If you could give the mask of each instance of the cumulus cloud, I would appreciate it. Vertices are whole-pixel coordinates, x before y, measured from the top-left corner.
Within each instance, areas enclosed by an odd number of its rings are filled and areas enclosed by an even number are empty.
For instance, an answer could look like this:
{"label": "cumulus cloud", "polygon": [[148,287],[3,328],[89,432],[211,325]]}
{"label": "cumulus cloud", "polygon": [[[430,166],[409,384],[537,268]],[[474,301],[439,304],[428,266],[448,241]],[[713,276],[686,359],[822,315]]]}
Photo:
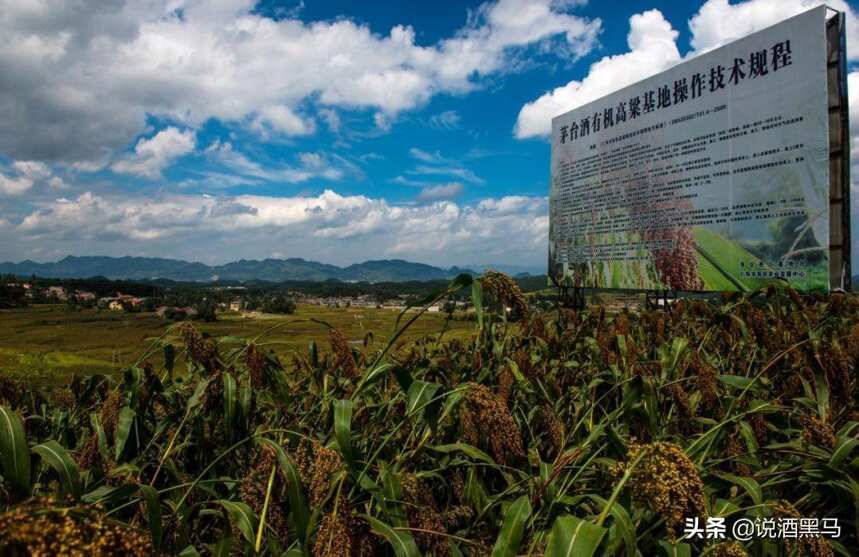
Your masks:
{"label": "cumulus cloud", "polygon": [[[573,109],[630,84],[655,74],[683,61],[675,43],[678,35],[660,11],[654,9],[631,17],[628,39],[629,52],[605,57],[591,66],[586,77],[568,83],[544,94],[537,99],[524,105],[520,111],[514,129],[514,135],[519,139],[549,135],[553,117]],[[749,0],[732,4],[727,0],[707,0],[689,21],[692,49],[685,58],[695,56],[824,3],[822,0]],[[847,13],[848,55],[851,60],[859,60],[859,20],[855,11],[843,0],[832,0],[825,4]]]}
{"label": "cumulus cloud", "polygon": [[307,135],[312,133],[316,130],[315,122],[311,119],[303,119],[287,106],[266,106],[259,109],[252,121],[251,128],[258,132],[265,138],[270,136],[271,132],[291,136]]}
{"label": "cumulus cloud", "polygon": [[46,164],[36,161],[17,161],[12,164],[13,168],[21,174],[32,180],[40,180],[48,178],[52,175],[52,171]]}
{"label": "cumulus cloud", "polygon": [[240,246],[244,257],[264,258],[275,251],[339,263],[386,256],[398,256],[443,265],[496,258],[538,264],[544,263],[548,228],[547,199],[539,197],[507,197],[482,201],[475,204],[459,204],[445,200],[414,206],[396,206],[383,199],[358,195],[346,196],[327,190],[317,196],[275,197],[251,196],[222,197],[179,195],[136,197],[107,197],[88,192],[71,199],[63,198],[41,204],[14,226],[16,245],[2,247],[4,258],[15,258],[17,249],[22,254],[33,245],[50,245],[57,254],[67,253],[72,242],[78,252],[118,254],[147,253],[198,260],[201,253],[229,253]]}
{"label": "cumulus cloud", "polygon": [[692,34],[691,45],[696,54],[710,50],[726,43],[823,4],[847,13],[847,46],[849,60],[856,61],[859,57],[859,19],[856,12],[843,0],[750,0],[731,5],[727,0],[708,0],[690,20],[689,25]]}
{"label": "cumulus cloud", "polygon": [[452,183],[423,187],[418,197],[418,201],[425,202],[432,202],[442,200],[450,200],[455,198],[462,194],[464,188],[462,184],[458,182],[450,182]]}
{"label": "cumulus cloud", "polygon": [[54,189],[63,189],[67,186],[62,178],[55,175],[50,166],[38,161],[14,161],[11,165],[11,174],[5,174],[0,167],[0,194],[8,196],[14,196],[22,194],[30,190],[36,184],[43,183]]}
{"label": "cumulus cloud", "polygon": [[514,130],[515,136],[519,139],[547,135],[551,132],[551,118],[661,71],[679,62],[681,57],[675,43],[678,34],[658,10],[653,9],[633,16],[629,19],[630,29],[627,40],[630,49],[627,53],[604,57],[591,66],[585,78],[573,81],[546,93],[537,99],[524,105],[520,111]]}
{"label": "cumulus cloud", "polygon": [[9,196],[19,195],[30,189],[33,185],[33,180],[25,176],[13,177],[7,176],[0,172],[0,193]]}
{"label": "cumulus cloud", "polygon": [[[98,168],[145,130],[147,116],[161,117],[193,129],[210,118],[247,126],[263,134],[304,135],[316,130],[314,107],[374,110],[377,127],[386,129],[398,113],[420,106],[438,92],[466,92],[480,85],[481,77],[510,70],[507,62],[518,50],[550,41],[563,45],[574,56],[582,56],[594,46],[601,22],[569,14],[569,3],[550,0],[502,0],[482,5],[464,27],[450,37],[430,45],[417,44],[413,27],[397,25],[386,34],[375,34],[368,26],[346,19],[305,23],[289,12],[276,20],[254,10],[253,0],[226,0],[214,4],[195,0],[118,1],[95,10],[85,2],[40,3],[0,0],[0,152],[14,159],[52,161]],[[334,122],[329,114],[323,117],[329,126]],[[144,165],[144,176],[156,173]]]}
{"label": "cumulus cloud", "polygon": [[114,163],[111,167],[114,172],[139,176],[151,179],[161,178],[161,172],[171,164],[175,159],[194,151],[196,144],[196,136],[194,130],[187,130],[181,131],[175,127],[168,127],[150,138],[139,140],[132,154]]}

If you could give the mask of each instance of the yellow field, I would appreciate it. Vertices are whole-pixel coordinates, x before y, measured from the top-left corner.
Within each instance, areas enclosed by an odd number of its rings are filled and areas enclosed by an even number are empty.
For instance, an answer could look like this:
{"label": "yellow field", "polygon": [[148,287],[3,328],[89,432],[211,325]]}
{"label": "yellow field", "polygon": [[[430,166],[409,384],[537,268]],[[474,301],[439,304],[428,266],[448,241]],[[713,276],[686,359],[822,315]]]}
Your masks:
{"label": "yellow field", "polygon": [[[52,383],[65,381],[74,374],[112,373],[137,360],[143,348],[167,331],[166,339],[179,348],[181,344],[178,334],[168,330],[176,325],[159,318],[153,313],[129,314],[98,310],[71,310],[63,305],[41,305],[24,309],[0,311],[0,373],[27,378],[35,383]],[[320,351],[328,350],[328,330],[325,325],[311,320],[325,322],[339,329],[349,341],[362,348],[366,333],[373,333],[369,350],[383,346],[391,336],[398,311],[364,308],[331,308],[299,304],[295,315],[242,315],[230,312],[219,313],[219,321],[212,323],[194,322],[198,329],[218,339],[224,350],[240,345],[246,340],[259,337],[258,343],[268,347],[283,359],[288,359],[295,351],[306,350],[310,341],[316,341]],[[445,315],[436,313],[423,315],[403,336],[408,340],[440,332],[444,327]],[[446,338],[470,334],[473,323],[451,320]],[[162,354],[159,350],[149,361],[160,364]]]}

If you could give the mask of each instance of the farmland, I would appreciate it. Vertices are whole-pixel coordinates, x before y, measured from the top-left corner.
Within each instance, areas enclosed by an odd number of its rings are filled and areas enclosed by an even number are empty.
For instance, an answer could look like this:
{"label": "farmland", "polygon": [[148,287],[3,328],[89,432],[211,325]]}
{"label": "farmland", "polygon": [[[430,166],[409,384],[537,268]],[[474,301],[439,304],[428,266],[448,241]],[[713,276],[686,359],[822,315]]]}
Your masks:
{"label": "farmland", "polygon": [[[351,342],[361,329],[343,317],[296,340],[295,358],[278,358],[237,323],[182,324],[161,340],[152,340],[155,327],[134,329],[142,359],[129,361],[120,375],[75,379],[68,389],[31,390],[29,383],[0,377],[2,475],[0,545],[36,552],[63,544],[85,555],[164,554],[265,555],[476,555],[703,555],[719,557],[856,554],[859,456],[856,364],[859,359],[859,299],[846,295],[804,297],[782,284],[712,302],[680,300],[669,309],[608,312],[604,309],[532,311],[514,282],[496,273],[478,278],[459,276],[442,295],[470,290],[477,317],[444,339],[423,336],[443,326],[439,316],[406,314],[394,334],[367,347]],[[840,523],[839,536],[743,540],[683,539],[685,522],[709,517],[753,521],[827,517]],[[524,318],[511,324],[497,307],[514,307]],[[239,332],[245,341],[222,341]]]}
{"label": "farmland", "polygon": [[[74,374],[113,373],[137,360],[147,345],[163,335],[162,342],[179,342],[179,333],[171,330],[171,324],[152,313],[128,313],[91,309],[71,309],[63,304],[43,304],[20,309],[0,311],[0,372],[25,379],[33,384],[48,385],[68,382]],[[199,323],[200,332],[209,335],[226,349],[258,337],[258,344],[272,350],[280,358],[288,361],[297,350],[305,351],[309,342],[316,341],[324,351],[328,334],[326,323],[340,330],[348,341],[363,349],[364,338],[369,334],[367,349],[372,349],[375,341],[385,339],[391,332],[397,317],[397,311],[369,308],[333,308],[300,304],[293,315],[240,314],[232,312],[220,312],[218,321],[211,323]],[[443,314],[426,314],[406,333],[405,341],[441,331],[445,318]],[[451,321],[446,336],[458,336],[470,330],[472,325],[462,321]],[[154,365],[163,364],[160,351],[151,360]]]}

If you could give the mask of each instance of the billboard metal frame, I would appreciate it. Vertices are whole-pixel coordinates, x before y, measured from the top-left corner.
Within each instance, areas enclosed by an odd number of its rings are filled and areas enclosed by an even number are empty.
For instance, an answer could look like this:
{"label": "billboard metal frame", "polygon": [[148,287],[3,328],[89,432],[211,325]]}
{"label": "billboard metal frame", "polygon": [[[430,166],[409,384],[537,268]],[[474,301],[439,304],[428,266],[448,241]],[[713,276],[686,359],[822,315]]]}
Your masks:
{"label": "billboard metal frame", "polygon": [[[828,48],[827,67],[829,98],[830,140],[830,286],[831,290],[842,289],[848,291],[852,289],[850,190],[850,152],[849,113],[847,81],[846,28],[846,13],[826,7],[836,14],[826,21],[827,44]],[[837,217],[838,223],[833,222]]]}

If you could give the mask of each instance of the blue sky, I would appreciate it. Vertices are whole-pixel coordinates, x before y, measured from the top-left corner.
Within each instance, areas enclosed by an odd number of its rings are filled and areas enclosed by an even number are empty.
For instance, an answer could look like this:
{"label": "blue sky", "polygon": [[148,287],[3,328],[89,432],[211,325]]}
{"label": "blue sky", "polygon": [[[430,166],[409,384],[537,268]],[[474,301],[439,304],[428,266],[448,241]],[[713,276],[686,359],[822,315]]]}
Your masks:
{"label": "blue sky", "polygon": [[[149,255],[218,263],[242,258],[303,257],[338,264],[395,257],[441,265],[507,264],[537,270],[545,266],[549,146],[545,136],[551,116],[817,4],[806,0],[584,2],[540,0],[502,0],[498,2],[297,2],[232,0],[131,3],[109,2],[106,7],[0,0],[0,76],[0,192],[0,260],[53,260],[66,255]],[[828,4],[848,11],[851,70],[859,59],[855,5],[839,0]]]}

